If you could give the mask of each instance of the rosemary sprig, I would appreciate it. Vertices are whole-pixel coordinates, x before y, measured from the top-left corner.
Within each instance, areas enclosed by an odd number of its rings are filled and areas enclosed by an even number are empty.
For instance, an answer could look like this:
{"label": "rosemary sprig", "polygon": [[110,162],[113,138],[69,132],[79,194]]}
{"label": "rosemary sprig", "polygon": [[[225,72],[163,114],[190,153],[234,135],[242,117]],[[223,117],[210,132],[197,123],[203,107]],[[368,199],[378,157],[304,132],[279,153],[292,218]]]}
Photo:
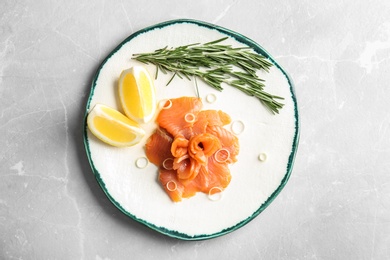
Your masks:
{"label": "rosemary sprig", "polygon": [[133,59],[137,60],[146,64],[154,64],[156,67],[156,79],[160,70],[163,73],[172,72],[173,74],[167,85],[177,76],[181,78],[186,78],[190,81],[192,77],[198,77],[215,89],[222,91],[222,83],[225,83],[240,90],[249,95],[258,98],[268,108],[274,113],[278,113],[284,105],[276,100],[282,100],[285,98],[272,95],[264,91],[264,81],[257,76],[256,72],[262,70],[268,72],[272,64],[263,56],[254,52],[251,48],[245,47],[235,48],[229,45],[221,45],[220,43],[229,37],[225,37],[217,40],[202,44],[197,43],[173,48],[165,47],[150,53],[133,54]]}

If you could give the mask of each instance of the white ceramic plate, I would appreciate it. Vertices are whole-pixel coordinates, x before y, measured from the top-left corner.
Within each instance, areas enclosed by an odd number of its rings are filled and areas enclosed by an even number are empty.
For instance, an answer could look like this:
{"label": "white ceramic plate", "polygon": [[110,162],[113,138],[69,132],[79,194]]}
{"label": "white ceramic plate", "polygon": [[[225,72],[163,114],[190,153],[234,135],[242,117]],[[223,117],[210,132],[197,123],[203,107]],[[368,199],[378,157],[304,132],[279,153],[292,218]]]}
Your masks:
{"label": "white ceramic plate", "polygon": [[[144,169],[137,168],[135,164],[137,159],[144,156],[144,144],[156,127],[153,122],[143,126],[147,133],[146,137],[136,146],[125,148],[115,148],[101,142],[92,135],[84,120],[84,142],[93,173],[106,195],[118,209],[131,218],[157,231],[172,237],[189,240],[205,239],[222,235],[242,227],[262,212],[275,198],[285,185],[291,173],[299,139],[299,123],[297,105],[292,82],[288,75],[262,47],[253,41],[233,31],[203,22],[191,20],[174,20],[148,27],[131,35],[109,54],[99,68],[93,81],[90,95],[86,108],[86,114],[98,102],[115,108],[121,111],[117,96],[117,81],[122,70],[141,64],[131,58],[133,54],[153,51],[166,46],[172,47],[194,43],[203,43],[229,36],[223,43],[235,46],[249,46],[259,53],[267,57],[274,65],[269,73],[261,73],[261,77],[265,79],[266,91],[285,98],[283,108],[277,116],[272,114],[257,100],[227,85],[221,93],[215,90],[198,80],[199,92],[204,104],[204,109],[222,110],[230,115],[233,122],[238,121],[244,124],[243,132],[239,133],[240,151],[237,162],[230,166],[232,180],[220,200],[211,201],[206,194],[200,193],[179,203],[173,203],[165,193],[157,180],[157,167],[150,163]],[[160,73],[155,83],[158,99],[163,99],[184,96],[196,96],[195,82],[176,77],[167,87],[166,84],[171,76]],[[213,103],[207,102],[206,97],[211,94],[217,98]],[[153,76],[155,73],[155,66],[145,66]],[[266,154],[265,162],[258,159],[260,154]]]}

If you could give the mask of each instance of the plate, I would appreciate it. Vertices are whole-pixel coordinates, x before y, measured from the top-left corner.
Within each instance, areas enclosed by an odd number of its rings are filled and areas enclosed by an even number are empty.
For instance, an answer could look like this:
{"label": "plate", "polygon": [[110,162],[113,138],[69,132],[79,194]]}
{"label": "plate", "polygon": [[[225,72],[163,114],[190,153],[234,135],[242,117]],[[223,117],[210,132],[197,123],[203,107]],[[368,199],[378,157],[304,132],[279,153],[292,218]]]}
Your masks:
{"label": "plate", "polygon": [[[206,194],[198,193],[193,197],[178,203],[172,202],[157,181],[157,167],[150,163],[143,167],[137,167],[137,159],[145,157],[144,146],[148,137],[152,134],[156,127],[154,122],[142,126],[147,133],[144,139],[137,145],[125,148],[112,147],[101,142],[92,135],[84,119],[84,142],[88,158],[93,172],[99,184],[111,202],[122,212],[132,219],[168,236],[186,240],[196,240],[212,238],[229,233],[245,225],[261,213],[278,195],[286,184],[292,171],[294,159],[297,151],[299,135],[299,122],[296,98],[292,81],[285,71],[259,44],[240,34],[221,27],[200,21],[180,19],[162,23],[140,30],[127,38],[115,48],[101,64],[93,80],[90,94],[86,107],[85,120],[89,110],[96,104],[100,103],[121,110],[117,94],[117,83],[120,73],[124,70],[140,63],[132,58],[132,54],[150,52],[167,46],[173,47],[195,43],[205,43],[225,37],[229,38],[222,43],[236,47],[247,46],[268,58],[274,65],[269,72],[260,75],[265,81],[266,91],[284,98],[284,105],[279,114],[273,115],[255,98],[247,95],[229,86],[225,86],[222,92],[217,91],[200,81],[189,80],[176,77],[166,86],[172,75],[160,73],[155,82],[158,100],[186,96],[196,96],[197,87],[205,109],[222,110],[231,116],[233,124],[226,126],[237,134],[240,144],[240,151],[237,162],[230,166],[232,180],[219,199],[211,200]],[[152,65],[144,65],[153,76],[157,69]]]}

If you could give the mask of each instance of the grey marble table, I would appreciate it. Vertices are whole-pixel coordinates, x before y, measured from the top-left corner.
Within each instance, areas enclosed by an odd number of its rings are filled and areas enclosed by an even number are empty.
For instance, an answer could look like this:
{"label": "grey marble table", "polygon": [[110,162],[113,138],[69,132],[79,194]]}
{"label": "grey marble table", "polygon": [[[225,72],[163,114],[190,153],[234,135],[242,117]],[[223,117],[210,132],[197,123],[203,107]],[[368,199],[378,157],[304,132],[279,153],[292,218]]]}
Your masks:
{"label": "grey marble table", "polygon": [[[390,259],[390,132],[390,1],[251,1],[247,0],[149,1],[14,1],[2,0],[0,6],[0,259],[277,259]],[[82,129],[83,115],[92,77],[99,64],[116,45],[135,31],[160,22],[180,18],[191,18],[216,24],[239,32],[261,44],[289,72],[295,83],[301,121],[301,138],[293,172],[285,189],[267,209],[249,224],[230,234],[210,240],[188,242],[166,237],[131,220],[118,211],[109,201],[94,179],[83,148]]]}

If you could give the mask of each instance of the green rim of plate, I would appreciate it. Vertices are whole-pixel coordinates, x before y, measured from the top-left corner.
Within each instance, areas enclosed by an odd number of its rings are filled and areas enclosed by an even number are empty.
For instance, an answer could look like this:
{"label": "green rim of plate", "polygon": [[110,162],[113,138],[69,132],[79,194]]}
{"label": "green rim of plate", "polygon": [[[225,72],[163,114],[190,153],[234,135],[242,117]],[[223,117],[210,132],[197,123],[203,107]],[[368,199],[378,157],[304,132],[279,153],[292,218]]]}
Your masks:
{"label": "green rim of plate", "polygon": [[[84,119],[84,143],[88,159],[96,179],[102,189],[112,203],[123,213],[134,220],[154,230],[171,237],[184,240],[200,240],[213,238],[227,234],[240,228],[248,223],[256,217],[269,206],[285,186],[291,174],[299,142],[299,120],[297,104],[293,82],[287,73],[272,57],[267,51],[258,44],[250,39],[238,33],[225,28],[201,21],[189,19],[178,19],[164,22],[145,28],[134,33],[128,37],[113,50],[100,65],[93,79],[90,94],[86,105],[86,109]],[[86,121],[92,97],[93,97],[96,84],[100,71],[107,61],[125,44],[139,35],[155,29],[159,29],[181,23],[188,23],[214,30],[231,37],[240,42],[247,45],[252,48],[258,53],[263,55],[273,62],[274,65],[281,70],[286,77],[289,83],[291,96],[294,104],[295,132],[287,166],[285,175],[278,187],[264,203],[250,216],[235,225],[220,231],[216,233],[192,236],[155,225],[137,217],[124,209],[110,194],[107,190],[99,172],[96,168],[92,159],[89,144],[87,132],[87,121]]]}

